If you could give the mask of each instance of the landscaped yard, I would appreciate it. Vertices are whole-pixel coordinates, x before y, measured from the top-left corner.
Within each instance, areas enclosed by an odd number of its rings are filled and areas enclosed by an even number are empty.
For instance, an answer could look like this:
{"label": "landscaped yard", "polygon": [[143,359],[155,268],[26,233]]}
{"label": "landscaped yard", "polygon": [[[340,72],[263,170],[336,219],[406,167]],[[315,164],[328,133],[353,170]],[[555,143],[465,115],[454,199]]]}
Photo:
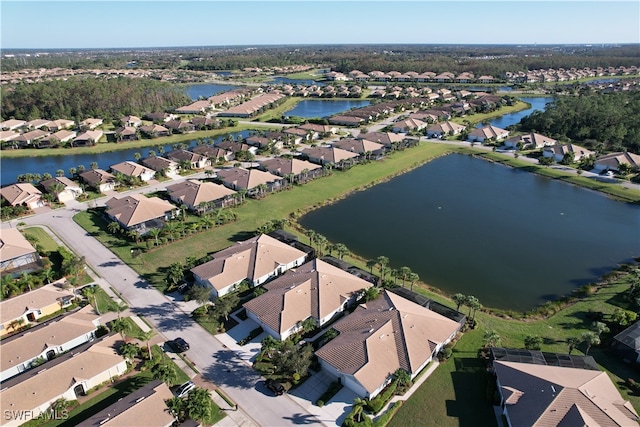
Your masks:
{"label": "landscaped yard", "polygon": [[39,227],[31,227],[23,229],[23,232],[26,236],[30,236],[36,239],[38,244],[41,245],[44,252],[52,252],[57,251],[59,246],[54,240],[43,228]]}

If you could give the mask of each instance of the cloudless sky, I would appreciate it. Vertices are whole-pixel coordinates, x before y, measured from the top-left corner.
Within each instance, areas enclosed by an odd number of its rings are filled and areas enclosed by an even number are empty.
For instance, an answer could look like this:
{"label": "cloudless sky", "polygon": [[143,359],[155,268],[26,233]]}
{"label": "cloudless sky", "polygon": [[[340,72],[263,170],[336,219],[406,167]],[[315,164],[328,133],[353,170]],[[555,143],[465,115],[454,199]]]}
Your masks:
{"label": "cloudless sky", "polygon": [[354,44],[377,43],[461,44],[573,44],[640,43],[640,1],[530,1],[522,0],[500,1],[328,1],[161,1],[157,0],[135,1],[12,1],[0,0],[0,48],[100,48],[287,44]]}

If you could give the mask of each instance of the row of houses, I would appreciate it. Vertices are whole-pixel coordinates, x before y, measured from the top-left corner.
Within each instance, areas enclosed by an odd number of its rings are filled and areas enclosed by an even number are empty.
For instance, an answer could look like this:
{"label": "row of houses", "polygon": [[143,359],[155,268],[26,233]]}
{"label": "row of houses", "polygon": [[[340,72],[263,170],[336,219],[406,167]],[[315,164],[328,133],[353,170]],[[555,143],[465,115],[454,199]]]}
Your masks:
{"label": "row of houses", "polygon": [[581,69],[577,68],[541,69],[528,71],[528,72],[521,71],[516,73],[508,71],[505,75],[508,81],[518,83],[558,82],[597,77],[607,77],[633,75],[638,74],[638,66],[632,66],[628,67],[622,66],[617,67],[598,67],[594,68],[586,67]]}
{"label": "row of houses", "polygon": [[375,70],[365,73],[359,70],[353,70],[346,74],[334,71],[325,73],[326,79],[332,81],[380,82],[421,82],[444,83],[493,83],[497,81],[493,76],[487,75],[476,76],[471,72],[464,72],[457,74],[450,72],[446,72],[438,73],[427,71],[420,73],[414,71],[410,71],[403,73],[396,71],[383,72],[378,70]]}

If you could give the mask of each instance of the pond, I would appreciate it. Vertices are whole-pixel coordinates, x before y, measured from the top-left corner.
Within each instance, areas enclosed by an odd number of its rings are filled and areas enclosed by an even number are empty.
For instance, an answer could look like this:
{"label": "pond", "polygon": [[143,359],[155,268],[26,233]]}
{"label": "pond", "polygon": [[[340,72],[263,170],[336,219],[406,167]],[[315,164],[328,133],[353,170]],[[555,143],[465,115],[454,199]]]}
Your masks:
{"label": "pond", "polygon": [[[64,170],[67,175],[70,168],[83,165],[86,169],[90,168],[91,163],[96,162],[99,168],[108,169],[111,165],[128,160],[135,161],[135,153],[140,153],[143,157],[147,157],[151,149],[160,156],[159,145],[153,146],[127,149],[98,154],[72,154],[42,157],[30,157],[12,158],[0,157],[1,181],[3,186],[8,185],[15,182],[18,175],[28,173],[41,174],[48,173],[55,176],[58,169]],[[252,131],[244,130],[244,131],[221,135],[210,139],[210,143],[216,144],[231,134],[236,140],[239,135],[243,138],[249,137]],[[198,140],[180,142],[190,147],[197,144]],[[172,145],[163,145],[165,152],[173,150]]]}
{"label": "pond", "polygon": [[208,83],[203,83],[201,84],[197,84],[186,86],[185,89],[186,94],[193,100],[197,100],[201,98],[207,98],[211,96],[216,94],[233,90],[238,89],[238,86],[232,85],[228,85]]}
{"label": "pond", "polygon": [[408,265],[424,282],[448,292],[477,296],[483,305],[502,309],[527,310],[547,301],[555,299],[582,285],[594,281],[620,263],[640,254],[640,207],[611,200],[595,192],[468,156],[450,155],[435,160],[415,170],[303,216],[300,221],[301,225],[326,236],[330,241],[344,243],[350,250],[366,259],[384,255],[390,258],[392,269]]}
{"label": "pond", "polygon": [[[531,114],[535,111],[544,111],[547,104],[553,102],[555,98],[549,97],[519,97],[519,99],[532,105],[530,108],[517,112],[503,115],[491,121],[491,125],[495,126],[499,128],[505,129],[509,126],[514,125],[519,123],[521,119]],[[480,122],[477,127],[483,126]]]}
{"label": "pond", "polygon": [[355,108],[364,107],[370,105],[370,101],[366,100],[301,100],[293,109],[288,111],[283,114],[285,116],[294,116],[306,118],[323,118]]}

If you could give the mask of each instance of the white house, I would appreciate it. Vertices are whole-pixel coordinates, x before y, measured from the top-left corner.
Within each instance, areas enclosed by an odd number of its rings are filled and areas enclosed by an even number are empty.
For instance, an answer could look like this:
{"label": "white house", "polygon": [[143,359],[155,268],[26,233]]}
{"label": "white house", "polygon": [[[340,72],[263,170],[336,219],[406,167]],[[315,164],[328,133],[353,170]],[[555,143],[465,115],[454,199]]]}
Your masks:
{"label": "white house", "polygon": [[573,144],[555,144],[557,145],[548,146],[544,147],[542,153],[544,157],[549,158],[554,158],[555,161],[559,162],[563,160],[567,155],[573,155],[573,161],[579,161],[584,158],[596,155],[593,151],[587,150],[586,148]]}
{"label": "white house", "polygon": [[65,177],[55,177],[41,182],[41,184],[48,193],[54,194],[59,202],[64,203],[75,199],[84,192],[82,188],[76,183]]}

